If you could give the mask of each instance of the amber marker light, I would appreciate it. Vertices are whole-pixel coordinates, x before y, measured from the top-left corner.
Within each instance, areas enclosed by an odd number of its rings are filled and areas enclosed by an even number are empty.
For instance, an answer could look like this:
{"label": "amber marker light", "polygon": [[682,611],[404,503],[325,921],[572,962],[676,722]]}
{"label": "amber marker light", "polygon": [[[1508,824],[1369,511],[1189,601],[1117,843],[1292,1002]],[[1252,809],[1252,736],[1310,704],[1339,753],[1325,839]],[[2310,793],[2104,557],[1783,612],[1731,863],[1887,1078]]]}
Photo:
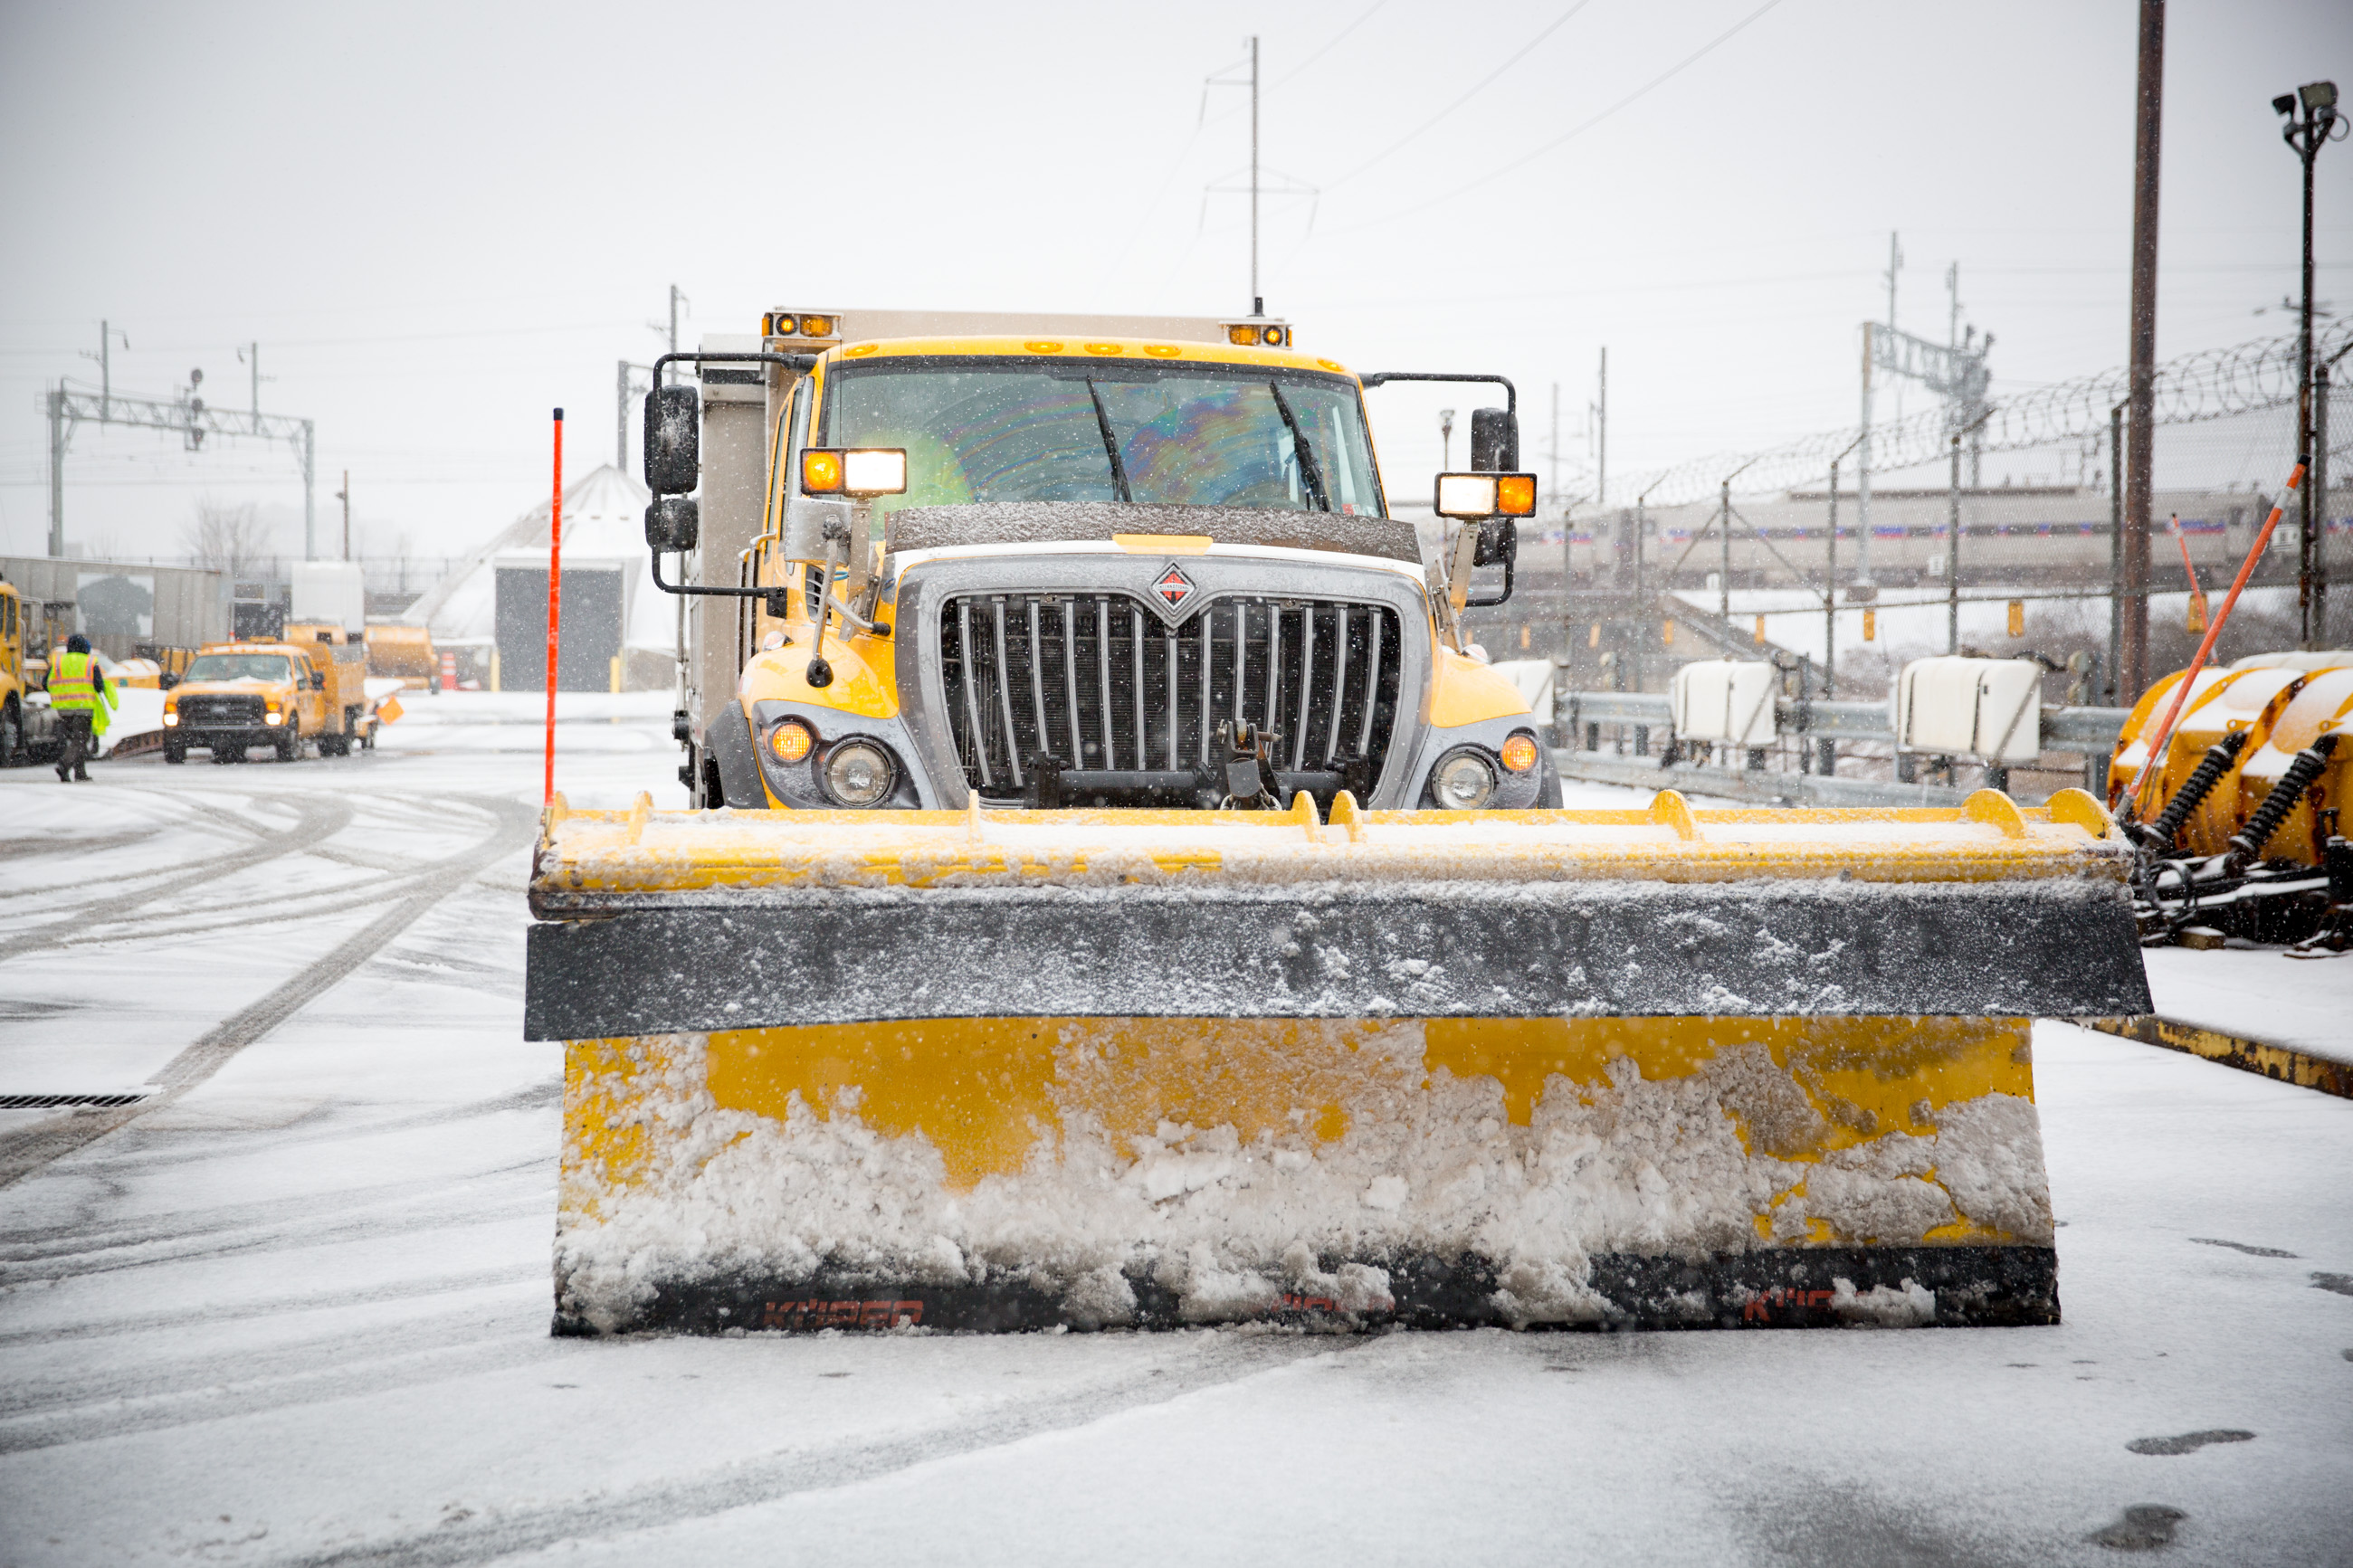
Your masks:
{"label": "amber marker light", "polygon": [[1535,740],[1525,734],[1514,734],[1506,741],[1500,752],[1501,761],[1506,769],[1516,773],[1524,773],[1537,766],[1538,752]]}
{"label": "amber marker light", "polygon": [[789,719],[778,724],[768,734],[768,747],[772,754],[778,762],[787,764],[796,764],[806,759],[813,748],[814,735],[810,729],[798,720]]}
{"label": "amber marker light", "polygon": [[843,453],[835,449],[806,448],[802,455],[802,489],[805,494],[838,494],[843,489],[844,476]]}
{"label": "amber marker light", "polygon": [[1228,327],[1229,342],[1235,346],[1255,346],[1258,341],[1257,330],[1248,325],[1238,324]]}
{"label": "amber marker light", "polygon": [[1496,483],[1496,510],[1500,514],[1515,517],[1531,516],[1535,511],[1536,497],[1535,475],[1531,474],[1505,474],[1498,477]]}
{"label": "amber marker light", "polygon": [[831,317],[817,315],[805,315],[800,318],[801,335],[807,337],[818,338],[831,335],[834,329],[834,321]]}

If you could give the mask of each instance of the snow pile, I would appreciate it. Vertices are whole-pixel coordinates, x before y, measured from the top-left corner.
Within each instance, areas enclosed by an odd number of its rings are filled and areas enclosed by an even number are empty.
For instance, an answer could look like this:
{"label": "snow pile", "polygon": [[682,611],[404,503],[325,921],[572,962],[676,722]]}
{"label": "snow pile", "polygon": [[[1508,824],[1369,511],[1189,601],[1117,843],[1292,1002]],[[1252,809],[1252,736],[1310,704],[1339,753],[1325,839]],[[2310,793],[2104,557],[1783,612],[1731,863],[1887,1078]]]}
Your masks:
{"label": "snow pile", "polygon": [[[1941,1108],[1926,1134],[1858,1125],[1845,1101],[1826,1101],[1844,1133],[1761,1042],[1727,1045],[1689,1075],[1649,1080],[1622,1056],[1592,1085],[1552,1076],[1526,1126],[1511,1124],[1498,1080],[1426,1069],[1420,1022],[1300,1022],[1271,1083],[1264,1065],[1216,1053],[1213,1036],[1101,1020],[1057,1026],[1050,1117],[1038,1117],[1025,1168],[955,1187],[943,1152],[920,1132],[891,1137],[864,1118],[855,1088],[820,1108],[794,1094],[782,1119],[718,1106],[705,1085],[703,1036],[628,1041],[628,1079],[575,1083],[573,1097],[607,1098],[645,1131],[642,1162],[608,1186],[569,1161],[556,1262],[563,1310],[603,1329],[626,1326],[660,1282],[848,1276],[938,1284],[1015,1280],[1055,1295],[1081,1327],[1131,1321],[1137,1279],[1174,1291],[1187,1320],[1211,1322],[1263,1314],[1287,1291],[1324,1298],[1345,1312],[1379,1311],[1388,1303],[1388,1265],[1403,1257],[1480,1255],[1497,1266],[1497,1313],[1515,1324],[1601,1320],[1588,1259],[1611,1252],[1691,1257],[1814,1241],[1899,1246],[1957,1237],[2048,1246],[2052,1227],[2032,1102],[1999,1092]],[[1934,1298],[1915,1288],[1853,1296],[1852,1312],[1875,1322],[1934,1313]],[[1207,1127],[1180,1119],[1196,1104],[1259,1108]]]}

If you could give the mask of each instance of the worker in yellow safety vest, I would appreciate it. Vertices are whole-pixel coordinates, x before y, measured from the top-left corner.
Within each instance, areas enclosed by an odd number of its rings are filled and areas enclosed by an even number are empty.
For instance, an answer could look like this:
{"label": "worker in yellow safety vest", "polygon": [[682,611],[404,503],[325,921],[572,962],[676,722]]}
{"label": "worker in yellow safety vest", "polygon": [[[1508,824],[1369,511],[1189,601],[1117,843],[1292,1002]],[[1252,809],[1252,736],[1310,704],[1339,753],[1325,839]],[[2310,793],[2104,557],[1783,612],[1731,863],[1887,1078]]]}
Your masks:
{"label": "worker in yellow safety vest", "polygon": [[46,685],[58,721],[61,747],[56,768],[60,782],[88,782],[87,759],[95,753],[108,725],[108,714],[117,701],[94,658],[87,637],[76,633],[68,639],[67,650],[50,660]]}

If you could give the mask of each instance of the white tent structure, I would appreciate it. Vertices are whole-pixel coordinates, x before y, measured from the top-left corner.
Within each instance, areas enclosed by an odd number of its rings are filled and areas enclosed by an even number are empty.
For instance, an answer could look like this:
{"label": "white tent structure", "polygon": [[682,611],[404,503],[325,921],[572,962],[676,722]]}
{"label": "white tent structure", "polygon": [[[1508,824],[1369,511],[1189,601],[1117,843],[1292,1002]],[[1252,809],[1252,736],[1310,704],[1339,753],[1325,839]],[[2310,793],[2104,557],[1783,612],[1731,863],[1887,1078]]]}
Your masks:
{"label": "white tent structure", "polygon": [[[573,481],[564,494],[563,621],[560,685],[566,689],[659,689],[674,682],[679,599],[656,588],[643,536],[643,516],[649,494],[638,479],[607,464]],[[477,550],[414,604],[402,619],[429,627],[437,649],[453,649],[486,688],[533,689],[544,682],[545,603],[550,506],[543,500]]]}

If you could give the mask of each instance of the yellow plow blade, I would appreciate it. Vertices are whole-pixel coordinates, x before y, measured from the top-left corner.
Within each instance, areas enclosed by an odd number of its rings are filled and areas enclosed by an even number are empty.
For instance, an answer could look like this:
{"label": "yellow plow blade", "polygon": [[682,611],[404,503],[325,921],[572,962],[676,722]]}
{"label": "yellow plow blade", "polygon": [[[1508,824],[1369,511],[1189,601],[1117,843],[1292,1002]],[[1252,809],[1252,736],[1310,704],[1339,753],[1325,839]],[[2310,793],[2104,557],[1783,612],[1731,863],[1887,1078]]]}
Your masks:
{"label": "yellow plow blade", "polygon": [[1463,814],[1265,812],[550,813],[534,879],[526,1020],[533,1037],[568,1041],[557,1313],[559,1330],[1103,1327],[1280,1318],[1330,1323],[1660,1325],[2053,1321],[2058,1302],[2025,1020],[2147,1010],[2117,841],[2088,795],[2026,810],[1988,792],[1958,810],[1696,812],[1670,794],[1641,811]]}

